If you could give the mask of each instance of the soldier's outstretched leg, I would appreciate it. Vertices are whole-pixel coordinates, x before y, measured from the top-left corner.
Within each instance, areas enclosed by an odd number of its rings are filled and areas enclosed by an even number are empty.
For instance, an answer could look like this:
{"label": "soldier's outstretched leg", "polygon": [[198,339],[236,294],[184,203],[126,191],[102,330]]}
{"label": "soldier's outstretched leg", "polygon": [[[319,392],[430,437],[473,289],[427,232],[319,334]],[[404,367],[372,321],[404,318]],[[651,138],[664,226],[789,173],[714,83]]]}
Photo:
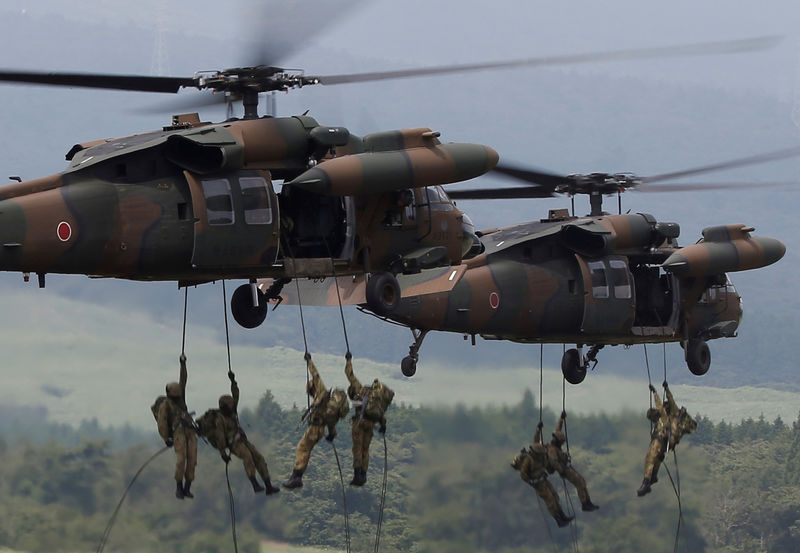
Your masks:
{"label": "soldier's outstretched leg", "polygon": [[262,479],[264,483],[266,491],[266,495],[271,495],[280,491],[281,489],[272,485],[266,461],[262,454],[250,443],[246,441],[246,446],[250,449],[255,467]]}
{"label": "soldier's outstretched leg", "polygon": [[652,439],[645,459],[644,470],[644,478],[641,486],[637,491],[637,495],[640,497],[645,495],[651,491],[651,485],[657,481],[657,473],[660,466],[660,460],[663,454],[664,441],[658,438]]}
{"label": "soldier's outstretched leg", "polygon": [[187,447],[186,464],[184,475],[183,493],[184,497],[192,499],[195,497],[191,492],[191,485],[194,479],[197,459],[197,437],[196,432],[192,429],[188,429],[184,428],[184,432],[186,436]]}
{"label": "soldier's outstretched leg", "polygon": [[353,479],[349,484],[353,486],[362,486],[366,481],[366,476],[369,460],[369,447],[373,432],[374,423],[366,420],[360,420],[353,419],[352,424],[353,458],[354,475]]}
{"label": "soldier's outstretched leg", "polygon": [[574,517],[567,516],[562,510],[558,496],[552,484],[545,478],[540,478],[534,486],[537,493],[542,499],[551,515],[557,523],[559,527],[567,526]]}
{"label": "soldier's outstretched leg", "polygon": [[285,488],[290,489],[298,488],[303,486],[302,477],[308,465],[312,449],[324,434],[324,426],[320,425],[309,425],[297,446],[296,455],[296,462],[291,476],[283,485]]}
{"label": "soldier's outstretched leg", "polygon": [[265,489],[260,485],[255,476],[255,465],[250,448],[249,449],[243,441],[235,441],[230,447],[231,453],[242,459],[245,472],[253,487],[254,492],[258,493]]}
{"label": "soldier's outstretched leg", "polygon": [[185,499],[183,481],[186,467],[187,455],[187,442],[185,433],[182,427],[178,427],[174,433],[173,440],[173,446],[176,456],[176,461],[174,474],[174,478],[176,482],[176,488],[175,495],[177,499]]}
{"label": "soldier's outstretched leg", "polygon": [[581,502],[583,511],[593,511],[598,509],[600,507],[592,503],[588,491],[585,480],[572,466],[569,465],[562,476],[576,488],[579,498]]}

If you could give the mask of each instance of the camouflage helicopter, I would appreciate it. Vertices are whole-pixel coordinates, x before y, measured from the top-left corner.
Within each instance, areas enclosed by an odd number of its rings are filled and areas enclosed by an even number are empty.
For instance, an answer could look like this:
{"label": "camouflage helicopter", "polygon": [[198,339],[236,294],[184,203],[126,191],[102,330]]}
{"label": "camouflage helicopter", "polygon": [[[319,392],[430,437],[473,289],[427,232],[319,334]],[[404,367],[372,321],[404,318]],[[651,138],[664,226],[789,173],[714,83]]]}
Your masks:
{"label": "camouflage helicopter", "polygon": [[[0,71],[0,81],[55,86],[170,93],[187,87],[217,94],[211,99],[242,100],[245,116],[214,124],[201,121],[196,113],[177,115],[163,129],[124,137],[76,144],[67,153],[68,168],[58,174],[0,187],[0,270],[36,273],[43,288],[47,272],[150,281],[175,280],[182,286],[224,279],[244,279],[250,282],[237,288],[231,299],[232,314],[240,325],[253,329],[266,319],[268,301],[279,298],[282,287],[292,279],[367,274],[365,302],[372,311],[382,314],[401,297],[396,275],[459,264],[476,240],[472,223],[449,199],[440,185],[472,179],[492,169],[499,159],[492,148],[477,144],[440,143],[439,133],[425,127],[355,136],[342,126],[324,126],[308,115],[289,117],[258,117],[259,95],[314,85],[332,85],[493,69],[631,59],[737,53],[771,47],[778,40],[769,37],[669,47],[380,72],[316,76],[268,65],[196,73],[193,77],[177,77],[17,71]],[[257,277],[271,277],[273,285],[265,289],[255,286]],[[284,181],[278,193],[272,182]]]}
{"label": "camouflage helicopter", "polygon": [[[764,267],[781,259],[786,247],[776,239],[750,235],[754,228],[739,224],[708,227],[702,231],[703,238],[694,245],[678,246],[679,224],[659,221],[647,213],[623,214],[610,215],[602,210],[603,196],[635,189],[651,192],[736,186],[723,184],[689,185],[664,182],[673,178],[800,155],[800,148],[794,148],[668,174],[640,178],[629,174],[598,173],[564,176],[500,164],[494,171],[531,184],[525,187],[449,190],[450,199],[544,198],[567,193],[573,200],[572,214],[568,209],[551,210],[545,219],[475,232],[473,246],[459,265],[399,277],[402,297],[376,311],[365,300],[363,279],[341,278],[302,288],[302,304],[334,305],[353,304],[412,330],[414,341],[401,365],[404,376],[414,376],[423,338],[432,330],[458,333],[475,338],[531,343],[577,344],[563,353],[561,366],[565,379],[574,385],[584,381],[589,364],[596,364],[598,352],[607,345],[679,342],[684,349],[687,366],[694,375],[705,375],[712,362],[707,340],[735,336],[742,314],[740,296],[726,273]],[[584,217],[574,216],[574,196],[589,195],[592,213]],[[294,289],[284,293],[290,304],[298,301]]]}

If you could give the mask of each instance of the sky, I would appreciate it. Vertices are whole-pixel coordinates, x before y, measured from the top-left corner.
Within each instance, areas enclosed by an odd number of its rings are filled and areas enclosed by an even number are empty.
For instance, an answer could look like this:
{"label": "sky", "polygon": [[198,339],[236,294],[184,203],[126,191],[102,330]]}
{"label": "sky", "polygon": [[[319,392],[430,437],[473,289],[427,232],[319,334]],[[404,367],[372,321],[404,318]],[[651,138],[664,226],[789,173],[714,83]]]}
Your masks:
{"label": "sky", "polygon": [[[485,143],[500,151],[501,158],[559,172],[633,171],[646,176],[797,145],[800,104],[800,8],[793,1],[739,2],[677,0],[662,4],[623,0],[609,4],[583,0],[567,3],[521,0],[482,2],[475,0],[331,1],[323,11],[296,0],[272,3],[265,12],[253,1],[212,2],[205,0],[68,2],[61,0],[6,0],[0,10],[13,24],[8,27],[0,68],[149,74],[158,64],[176,76],[240,65],[259,59],[305,69],[308,74],[329,74],[502,60],[779,35],[784,40],[770,51],[722,56],[596,64],[542,69],[520,69],[367,84],[309,88],[278,96],[279,115],[309,112],[322,124],[347,126],[355,134],[425,125],[442,132],[442,140]],[[162,100],[156,95],[2,85],[0,93],[4,108],[0,161],[8,174],[30,178],[63,170],[63,154],[76,142],[159,128],[170,114],[141,113]],[[790,249],[785,260],[774,267],[732,277],[745,299],[745,310],[766,311],[798,307],[798,298],[773,296],[800,267],[793,209],[799,196],[792,188],[766,194],[757,190],[734,195],[705,192],[687,195],[626,193],[625,208],[681,223],[683,243],[693,243],[706,225],[742,222],[756,226],[757,232],[783,239]],[[114,313],[114,288],[142,295],[142,301],[108,338],[131,355],[130,341],[146,340],[156,317],[147,300],[149,290],[164,290],[175,285],[102,284],[51,275],[57,289],[95,286]],[[543,217],[548,209],[568,206],[566,199],[462,205],[480,229]],[[43,335],[52,349],[64,343],[51,310],[60,298],[38,293],[30,284],[20,308],[34,312],[26,328],[6,311],[6,327]],[[725,178],[761,181],[796,179],[800,165],[792,161],[721,175]],[[54,387],[78,389],[81,377],[96,383],[103,373],[74,371],[97,361],[70,349],[69,365]],[[737,348],[766,347],[769,337],[743,325]],[[19,274],[0,277],[0,290],[17,295],[21,285]],[[27,366],[53,362],[34,349],[23,357]],[[203,347],[219,346],[219,334],[200,333]],[[92,316],[92,307],[78,303],[69,313]],[[211,109],[201,113],[205,119],[222,119],[225,112]],[[113,327],[113,316],[105,313],[99,333]],[[120,382],[142,388],[131,370]],[[14,388],[3,387],[0,401],[14,399]],[[264,38],[269,46],[267,56],[252,46]],[[429,342],[461,341],[458,336],[428,338]],[[247,366],[257,367],[259,354],[250,351]],[[171,378],[173,359],[169,358],[162,378]],[[522,351],[525,346],[507,345],[508,350]],[[171,301],[178,307],[182,298],[176,293]],[[157,50],[159,28],[165,40]],[[479,184],[501,182],[490,177]],[[398,351],[408,348],[405,337]]]}

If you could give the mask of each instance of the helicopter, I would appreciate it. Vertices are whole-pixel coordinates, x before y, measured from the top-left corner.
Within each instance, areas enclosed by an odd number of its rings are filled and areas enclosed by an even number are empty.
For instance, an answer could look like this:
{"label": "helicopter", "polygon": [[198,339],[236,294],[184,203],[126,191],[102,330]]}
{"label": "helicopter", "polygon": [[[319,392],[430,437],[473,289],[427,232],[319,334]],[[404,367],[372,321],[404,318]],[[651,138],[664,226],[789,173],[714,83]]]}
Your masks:
{"label": "helicopter", "polygon": [[[241,326],[254,329],[266,319],[269,301],[281,298],[281,290],[291,279],[366,275],[366,305],[380,315],[401,297],[397,276],[460,264],[477,239],[470,219],[451,202],[440,185],[474,179],[495,167],[500,157],[492,148],[478,144],[441,143],[438,131],[422,128],[377,132],[359,138],[341,126],[324,126],[306,114],[290,117],[258,116],[259,95],[318,85],[334,85],[485,70],[615,60],[736,53],[771,48],[780,38],[760,38],[678,46],[378,72],[311,76],[302,71],[264,65],[198,72],[191,77],[179,77],[1,70],[0,82],[174,94],[184,88],[205,92],[202,102],[242,101],[244,115],[218,123],[203,122],[197,113],[178,114],[160,130],[76,144],[65,154],[69,165],[62,173],[0,187],[0,270],[36,274],[41,288],[48,272],[145,281],[177,281],[180,288],[221,279],[244,279],[231,298],[231,313]],[[263,276],[274,279],[266,290],[255,283]]]}
{"label": "helicopter", "polygon": [[[410,329],[415,338],[400,366],[406,377],[415,375],[423,338],[431,331],[454,332],[476,339],[537,343],[577,344],[563,353],[561,368],[565,379],[573,385],[583,381],[589,367],[596,365],[598,352],[606,346],[680,342],[689,371],[698,376],[708,373],[711,362],[708,340],[735,337],[742,316],[741,297],[726,273],[765,267],[782,259],[786,247],[777,239],[751,235],[754,229],[743,224],[720,225],[704,228],[700,242],[682,247],[677,242],[681,229],[676,222],[660,222],[647,213],[621,213],[612,216],[603,210],[603,197],[635,189],[654,192],[676,190],[737,187],[726,183],[690,185],[663,182],[680,177],[800,155],[799,147],[651,177],[602,173],[564,176],[501,164],[493,171],[524,182],[530,186],[447,191],[450,200],[542,198],[565,194],[573,199],[572,209],[552,209],[544,219],[476,232],[472,247],[459,265],[423,270],[416,274],[398,276],[402,296],[376,312],[365,300],[363,277],[331,279],[284,292],[286,302],[319,305],[359,305],[359,309]],[[592,213],[584,217],[574,216],[574,197],[589,195]],[[258,286],[270,286],[270,281],[261,281]]]}

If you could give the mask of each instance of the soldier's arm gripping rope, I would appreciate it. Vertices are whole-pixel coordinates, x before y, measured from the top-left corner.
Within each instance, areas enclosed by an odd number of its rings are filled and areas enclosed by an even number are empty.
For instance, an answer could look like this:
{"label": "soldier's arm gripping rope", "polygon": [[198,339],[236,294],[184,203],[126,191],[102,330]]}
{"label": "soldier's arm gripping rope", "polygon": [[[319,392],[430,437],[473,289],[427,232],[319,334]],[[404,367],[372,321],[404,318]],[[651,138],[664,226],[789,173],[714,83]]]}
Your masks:
{"label": "soldier's arm gripping rope", "polygon": [[581,474],[574,467],[571,461],[571,457],[568,452],[563,451],[562,447],[566,442],[566,434],[562,429],[566,419],[566,412],[562,411],[555,430],[553,433],[551,442],[548,448],[548,454],[551,450],[556,454],[548,459],[556,464],[556,469],[559,473],[561,477],[570,482],[576,488],[582,507],[582,511],[593,511],[600,508],[591,501],[585,480]]}

